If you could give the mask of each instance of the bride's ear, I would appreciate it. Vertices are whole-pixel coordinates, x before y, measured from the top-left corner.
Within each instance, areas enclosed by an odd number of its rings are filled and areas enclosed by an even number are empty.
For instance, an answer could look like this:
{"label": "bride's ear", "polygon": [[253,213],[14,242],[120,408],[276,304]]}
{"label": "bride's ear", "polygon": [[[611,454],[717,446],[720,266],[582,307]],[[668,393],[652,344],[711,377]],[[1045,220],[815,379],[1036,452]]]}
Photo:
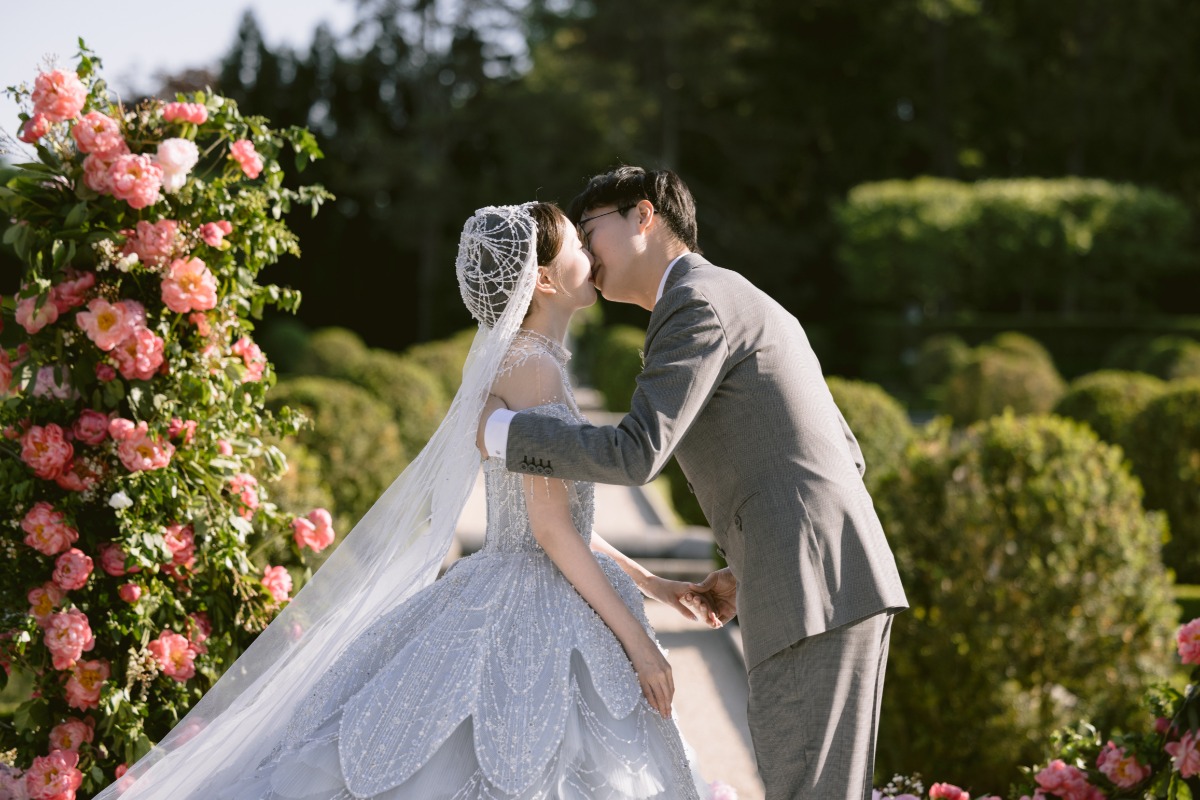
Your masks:
{"label": "bride's ear", "polygon": [[535,293],[547,294],[552,295],[557,293],[559,289],[558,284],[550,268],[546,266],[539,265],[537,269],[537,275],[535,283]]}

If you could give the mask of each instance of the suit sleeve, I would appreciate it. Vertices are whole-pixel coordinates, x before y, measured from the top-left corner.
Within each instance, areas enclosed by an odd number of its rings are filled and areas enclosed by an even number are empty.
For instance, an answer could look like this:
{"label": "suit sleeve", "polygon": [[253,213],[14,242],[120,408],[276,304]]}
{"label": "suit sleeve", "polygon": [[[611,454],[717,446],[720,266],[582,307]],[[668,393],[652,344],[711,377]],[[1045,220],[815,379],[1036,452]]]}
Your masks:
{"label": "suit sleeve", "polygon": [[865,460],[858,442],[839,408],[838,416],[850,453],[859,473],[860,477],[865,476],[865,471],[866,467]]}
{"label": "suit sleeve", "polygon": [[518,413],[510,423],[507,447],[507,468],[512,471],[552,475],[556,477],[621,485],[642,485],[658,474],[713,394],[727,370],[728,347],[722,325],[708,301],[696,291],[676,292],[661,321],[654,319],[647,343],[644,368],[638,379],[630,411],[617,426],[581,425],[527,413]]}

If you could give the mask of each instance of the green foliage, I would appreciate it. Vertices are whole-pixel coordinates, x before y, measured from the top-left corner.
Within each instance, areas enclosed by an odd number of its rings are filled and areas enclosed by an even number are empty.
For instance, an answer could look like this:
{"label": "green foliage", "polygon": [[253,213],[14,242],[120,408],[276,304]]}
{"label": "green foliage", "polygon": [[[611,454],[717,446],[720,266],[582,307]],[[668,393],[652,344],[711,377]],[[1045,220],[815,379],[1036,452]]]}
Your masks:
{"label": "green foliage", "polygon": [[368,350],[360,337],[351,330],[337,327],[327,327],[316,330],[307,337],[307,345],[298,359],[296,373],[301,374],[340,378],[346,378],[360,367],[361,362],[366,359]]}
{"label": "green foliage", "polygon": [[1160,379],[1143,373],[1112,370],[1104,370],[1082,376],[1073,381],[1053,409],[1054,413],[1086,423],[1106,442],[1125,446],[1130,439],[1129,426],[1146,405],[1165,390],[1166,386]]}
{"label": "green foliage", "polygon": [[348,378],[369,392],[390,409],[398,427],[403,449],[413,457],[423,448],[448,411],[450,399],[444,394],[443,385],[434,374],[410,356],[403,356],[382,350],[370,350],[363,359],[355,364]]}
{"label": "green foliage", "polygon": [[992,344],[976,348],[967,364],[949,377],[942,390],[941,409],[960,426],[999,414],[1008,409],[1018,414],[1034,414],[1050,412],[1065,390],[1065,384],[1051,361],[1033,349],[1014,349],[1014,344],[1023,341],[1008,335],[1008,350],[999,349],[1000,337],[995,338]]}
{"label": "green foliage", "polygon": [[334,497],[335,530],[348,531],[369,508],[407,463],[399,431],[389,408],[364,389],[342,380],[315,376],[306,376],[281,380],[267,398],[269,408],[291,407],[301,410],[312,423],[297,434],[297,441],[321,461],[321,478]]}
{"label": "green foliage", "polygon": [[[249,336],[267,307],[293,313],[301,298],[294,290],[257,282],[261,271],[300,249],[284,217],[296,205],[315,211],[330,196],[318,186],[285,187],[281,157],[307,162],[321,155],[306,130],[272,129],[264,118],[243,116],[234,102],[206,91],[176,98],[202,106],[208,119],[201,124],[165,120],[162,101],[151,99],[131,109],[116,104],[96,70],[99,62],[81,43],[76,73],[87,93],[84,111],[106,115],[141,170],[167,138],[194,142],[200,155],[179,186],[124,196],[89,185],[98,155],[80,153],[78,118],[55,123],[38,142],[34,159],[14,166],[0,189],[0,212],[13,222],[3,236],[20,262],[18,297],[0,304],[6,339],[20,345],[21,363],[0,346],[0,429],[0,498],[5,534],[0,544],[0,659],[30,682],[30,692],[0,731],[0,753],[23,769],[46,752],[50,728],[72,717],[95,724],[96,739],[80,748],[81,795],[88,796],[112,781],[116,767],[145,753],[223,673],[287,600],[274,598],[263,583],[264,553],[290,550],[290,517],[269,500],[264,484],[284,471],[283,453],[268,442],[293,433],[301,420],[287,407],[263,408],[275,372]],[[84,616],[95,646],[54,663],[45,626]],[[195,673],[172,675],[148,645],[172,632],[187,636]],[[251,180],[231,157],[231,142],[248,139],[263,161],[261,175]],[[176,265],[186,258],[211,290],[171,295]],[[26,593],[51,586],[54,580],[65,591],[35,618]],[[38,542],[24,534],[70,528],[70,541]],[[230,230],[218,244],[203,234],[203,223],[228,221]],[[77,581],[55,576],[59,561],[81,564]],[[70,697],[71,687],[95,679],[96,697]],[[158,224],[162,249],[146,248],[150,224]],[[84,324],[91,314],[119,324]],[[20,88],[12,92],[21,104],[30,98]],[[304,556],[291,549],[289,560],[301,565]],[[35,308],[50,317],[28,319]],[[199,632],[211,623],[206,642]]]}
{"label": "green foliage", "polygon": [[[911,608],[895,618],[879,740],[880,773],[915,770],[963,785],[1000,788],[1016,778],[1016,765],[1040,760],[1044,734],[1083,717],[1105,727],[1126,727],[1140,718],[1136,697],[1153,681],[1162,677],[1175,610],[1159,552],[1165,528],[1161,515],[1142,510],[1140,483],[1129,474],[1119,449],[1101,442],[1088,428],[1060,418],[1004,415],[956,432],[934,423],[911,445],[901,468],[883,481],[874,496],[894,550]],[[957,721],[947,736],[947,720]]]}
{"label": "green foliage", "polygon": [[1154,189],[1077,178],[1051,179],[987,180],[972,184],[933,178],[863,184],[852,188],[834,215],[842,238],[838,252],[859,303],[910,302],[931,315],[963,308],[987,308],[1001,298],[1013,298],[1023,310],[1052,309],[1064,312],[1128,310],[1145,282],[1178,270],[1189,261],[1189,210],[1180,202]]}
{"label": "green foliage", "polygon": [[643,368],[643,349],[645,342],[645,332],[629,325],[615,325],[605,328],[595,345],[595,358],[592,371],[594,387],[603,394],[608,411],[620,412],[629,411],[632,396],[636,388],[636,381]]}
{"label": "green foliage", "polygon": [[1129,336],[1117,343],[1106,356],[1105,363],[1112,368],[1144,372],[1166,380],[1170,380],[1200,377],[1200,342],[1188,336],[1170,334],[1159,336]]}
{"label": "green foliage", "polygon": [[1200,583],[1200,379],[1170,384],[1166,391],[1148,403],[1132,422],[1126,447],[1135,473],[1145,486],[1147,507],[1164,510],[1170,522],[1171,538],[1164,550],[1164,562],[1175,570],[1179,580],[1186,583]]}
{"label": "green foliage", "polygon": [[294,374],[300,370],[303,359],[308,348],[309,330],[304,324],[292,317],[274,317],[260,328],[259,343],[279,374]]}
{"label": "green foliage", "polygon": [[940,387],[956,372],[967,365],[971,359],[973,349],[957,334],[936,334],[925,339],[921,344],[916,361],[913,366],[913,380],[916,386],[934,399],[938,396]]}
{"label": "green foliage", "polygon": [[407,349],[404,354],[414,362],[427,370],[439,381],[446,398],[453,398],[461,385],[463,368],[477,331],[475,328],[467,328],[447,338],[414,345]]}
{"label": "green foliage", "polygon": [[878,385],[829,376],[827,383],[835,401],[859,443],[866,465],[864,480],[869,490],[873,490],[886,475],[898,468],[905,450],[914,433],[911,423],[903,406]]}

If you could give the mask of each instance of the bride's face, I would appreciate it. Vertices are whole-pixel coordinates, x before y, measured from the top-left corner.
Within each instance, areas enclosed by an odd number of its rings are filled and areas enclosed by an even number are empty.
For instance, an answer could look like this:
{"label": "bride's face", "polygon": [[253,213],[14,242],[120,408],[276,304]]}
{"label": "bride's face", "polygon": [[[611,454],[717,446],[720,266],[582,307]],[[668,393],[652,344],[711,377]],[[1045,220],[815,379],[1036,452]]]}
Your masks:
{"label": "bride's face", "polygon": [[562,247],[550,266],[550,272],[555,278],[554,282],[559,290],[557,294],[562,302],[569,304],[574,309],[586,307],[594,304],[597,298],[596,288],[592,278],[593,258],[583,245],[573,225],[564,224],[564,234]]}

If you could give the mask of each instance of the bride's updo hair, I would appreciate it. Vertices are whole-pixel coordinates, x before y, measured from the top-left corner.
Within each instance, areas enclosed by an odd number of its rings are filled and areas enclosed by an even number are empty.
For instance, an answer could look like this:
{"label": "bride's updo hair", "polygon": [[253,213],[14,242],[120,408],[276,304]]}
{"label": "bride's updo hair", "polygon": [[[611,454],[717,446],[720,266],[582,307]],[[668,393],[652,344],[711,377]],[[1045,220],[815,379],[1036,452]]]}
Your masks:
{"label": "bride's updo hair", "polygon": [[[558,254],[563,244],[565,227],[569,223],[563,211],[554,204],[538,202],[515,206],[488,207],[478,210],[466,221],[461,235],[456,266],[460,289],[465,305],[475,319],[485,327],[492,328],[504,313],[525,269],[548,265]],[[535,262],[531,264],[530,255],[535,256]]]}

